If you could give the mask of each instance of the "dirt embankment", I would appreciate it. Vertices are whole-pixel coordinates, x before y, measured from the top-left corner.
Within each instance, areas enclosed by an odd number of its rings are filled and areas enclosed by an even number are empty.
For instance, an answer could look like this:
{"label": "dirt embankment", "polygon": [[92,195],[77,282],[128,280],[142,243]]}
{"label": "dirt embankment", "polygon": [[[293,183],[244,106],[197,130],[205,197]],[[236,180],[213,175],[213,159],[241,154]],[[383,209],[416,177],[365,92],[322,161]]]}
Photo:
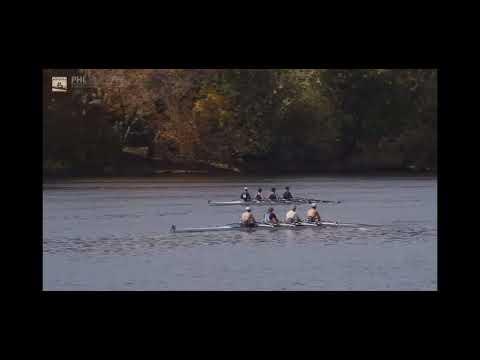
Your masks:
{"label": "dirt embankment", "polygon": [[306,159],[299,159],[295,162],[279,163],[269,159],[250,160],[236,165],[223,164],[215,161],[203,160],[180,159],[170,160],[159,158],[149,158],[145,152],[138,153],[134,151],[123,151],[115,162],[111,164],[98,166],[66,166],[60,162],[53,163],[49,162],[44,163],[44,177],[106,176],[151,176],[167,174],[232,174],[273,174],[286,173],[290,174],[301,173],[326,173],[385,172],[420,173],[435,173],[437,169],[424,166],[408,164],[401,158],[392,158],[385,156],[359,156],[353,157],[341,163],[333,161],[329,162],[319,162],[315,163]]}

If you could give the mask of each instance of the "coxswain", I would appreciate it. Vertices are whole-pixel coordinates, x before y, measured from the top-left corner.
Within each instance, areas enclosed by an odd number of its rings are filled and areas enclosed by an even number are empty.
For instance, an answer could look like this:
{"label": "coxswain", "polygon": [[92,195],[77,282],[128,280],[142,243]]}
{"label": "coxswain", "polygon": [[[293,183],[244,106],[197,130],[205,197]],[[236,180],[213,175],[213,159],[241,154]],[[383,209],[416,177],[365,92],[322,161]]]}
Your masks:
{"label": "coxswain", "polygon": [[263,189],[259,188],[257,193],[255,197],[255,200],[260,201],[264,201],[264,198],[262,194],[262,190]]}
{"label": "coxswain", "polygon": [[251,201],[251,197],[248,191],[248,188],[246,187],[244,187],[244,190],[241,195],[241,199],[244,201]]}
{"label": "coxswain", "polygon": [[311,204],[311,208],[307,211],[307,221],[310,222],[320,222],[321,220],[321,218],[319,213],[317,209],[316,203],[312,203],[314,204]]}
{"label": "coxswain", "polygon": [[285,222],[288,223],[292,224],[293,223],[297,223],[301,222],[301,220],[296,212],[296,206],[294,206],[287,212]]}
{"label": "coxswain", "polygon": [[271,207],[270,207],[264,217],[264,222],[268,224],[271,224],[275,225],[279,223],[278,219],[275,213],[274,214],[274,209]]}
{"label": "coxswain", "polygon": [[268,198],[268,199],[274,201],[278,200],[277,193],[276,195],[276,190],[277,189],[273,188],[272,187],[271,192]]}
{"label": "coxswain", "polygon": [[241,225],[247,227],[253,227],[256,225],[256,221],[251,211],[251,209],[250,207],[246,207],[244,213],[242,213],[241,218]]}
{"label": "coxswain", "polygon": [[285,188],[285,192],[283,194],[283,199],[288,200],[293,200],[293,197],[290,191],[289,192],[289,188],[287,185]]}

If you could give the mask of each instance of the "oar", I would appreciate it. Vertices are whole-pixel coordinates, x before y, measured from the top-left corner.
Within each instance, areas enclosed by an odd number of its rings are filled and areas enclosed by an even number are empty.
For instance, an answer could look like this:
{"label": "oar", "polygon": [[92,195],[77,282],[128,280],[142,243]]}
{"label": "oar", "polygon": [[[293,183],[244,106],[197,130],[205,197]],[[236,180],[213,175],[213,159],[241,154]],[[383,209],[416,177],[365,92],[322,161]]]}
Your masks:
{"label": "oar", "polygon": [[264,227],[273,228],[276,226],[272,224],[261,223],[257,223],[256,226],[259,227]]}
{"label": "oar", "polygon": [[324,223],[327,225],[350,226],[348,227],[379,227],[382,225],[371,224],[353,223],[343,223],[336,221],[326,220],[324,220],[319,223]]}
{"label": "oar", "polygon": [[301,201],[306,201],[310,203],[314,202],[325,203],[341,203],[341,201],[326,200],[316,199],[310,199],[298,197],[299,198],[294,198]]}
{"label": "oar", "polygon": [[297,224],[293,223],[280,223],[276,226],[291,227],[297,227]]}
{"label": "oar", "polygon": [[314,202],[327,203],[341,203],[341,201],[324,200],[314,199],[306,199],[310,202]]}
{"label": "oar", "polygon": [[303,221],[302,222],[298,224],[301,226],[321,226],[317,223],[311,223]]}
{"label": "oar", "polygon": [[[276,225],[270,224],[269,224],[261,222],[257,222],[256,221],[255,226],[262,227],[273,227]],[[227,226],[241,226],[241,223],[230,223],[232,224],[227,224]]]}

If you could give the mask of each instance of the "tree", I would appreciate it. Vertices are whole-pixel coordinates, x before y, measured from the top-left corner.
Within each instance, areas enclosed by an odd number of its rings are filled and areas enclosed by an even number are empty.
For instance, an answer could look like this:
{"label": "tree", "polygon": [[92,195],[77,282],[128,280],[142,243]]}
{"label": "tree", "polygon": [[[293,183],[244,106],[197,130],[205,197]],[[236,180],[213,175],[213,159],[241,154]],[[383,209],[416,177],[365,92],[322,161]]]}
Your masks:
{"label": "tree", "polygon": [[91,69],[82,71],[96,83],[97,104],[78,98],[64,98],[55,104],[45,103],[48,133],[47,154],[53,159],[63,157],[72,164],[93,163],[103,156],[91,154],[101,151],[98,142],[107,142],[112,150],[132,144],[136,146],[148,145],[152,156],[154,147],[166,158],[174,160],[196,160],[246,166],[255,169],[267,166],[280,169],[296,167],[318,169],[329,169],[332,163],[352,168],[352,158],[367,158],[368,168],[382,167],[376,158],[382,157],[384,163],[398,164],[398,156],[404,157],[404,165],[435,166],[436,160],[437,76],[435,70],[427,69],[202,69]]}

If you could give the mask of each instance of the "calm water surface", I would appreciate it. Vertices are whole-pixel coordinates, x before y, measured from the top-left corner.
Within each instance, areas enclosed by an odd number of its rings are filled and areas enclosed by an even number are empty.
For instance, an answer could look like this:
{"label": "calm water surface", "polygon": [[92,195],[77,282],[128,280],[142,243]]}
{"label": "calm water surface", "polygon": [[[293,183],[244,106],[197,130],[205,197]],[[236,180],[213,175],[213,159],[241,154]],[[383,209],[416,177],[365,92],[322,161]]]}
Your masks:
{"label": "calm water surface", "polygon": [[[43,290],[437,290],[437,180],[431,177],[329,177],[325,176],[252,178],[186,177],[133,178],[89,179],[43,183]],[[272,185],[280,189],[289,184],[294,195],[343,201],[338,205],[322,204],[319,209],[323,218],[337,221],[382,225],[374,228],[342,228],[262,230],[249,233],[236,231],[187,234],[169,234],[169,228],[174,223],[178,228],[223,225],[237,221],[243,208],[239,206],[217,207],[207,205],[207,200],[237,200],[245,183],[254,192],[259,185],[266,190]],[[277,215],[283,219],[288,206],[276,206]],[[254,207],[254,216],[261,218],[266,207]],[[300,215],[305,216],[307,205],[297,205]]]}

